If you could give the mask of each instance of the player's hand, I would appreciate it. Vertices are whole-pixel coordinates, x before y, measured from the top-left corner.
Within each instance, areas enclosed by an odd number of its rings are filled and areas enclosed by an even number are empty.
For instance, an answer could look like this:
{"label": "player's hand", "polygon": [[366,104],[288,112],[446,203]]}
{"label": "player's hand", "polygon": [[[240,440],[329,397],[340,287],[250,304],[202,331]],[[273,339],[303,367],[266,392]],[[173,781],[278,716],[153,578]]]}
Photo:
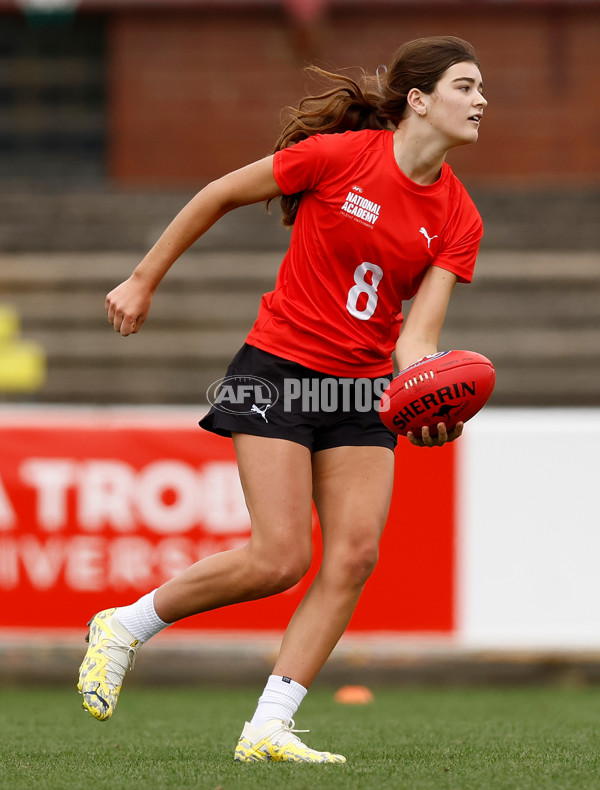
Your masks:
{"label": "player's hand", "polygon": [[151,305],[153,293],[144,283],[131,277],[114,289],[107,295],[105,305],[109,323],[113,326],[114,330],[124,337],[138,332],[146,319]]}
{"label": "player's hand", "polygon": [[421,436],[417,436],[412,432],[408,431],[407,436],[409,442],[415,446],[424,447],[438,447],[453,441],[461,436],[463,431],[464,423],[459,422],[452,431],[448,434],[446,426],[442,421],[437,426],[437,436],[431,436],[429,427],[426,426],[421,429]]}

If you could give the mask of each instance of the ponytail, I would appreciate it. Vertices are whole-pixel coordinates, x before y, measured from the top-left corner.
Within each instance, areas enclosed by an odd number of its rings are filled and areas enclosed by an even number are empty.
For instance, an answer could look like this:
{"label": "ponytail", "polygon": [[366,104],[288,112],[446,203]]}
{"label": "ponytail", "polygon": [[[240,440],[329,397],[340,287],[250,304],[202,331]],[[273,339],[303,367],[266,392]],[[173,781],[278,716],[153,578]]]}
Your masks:
{"label": "ponytail", "polygon": [[[363,88],[351,77],[325,71],[312,65],[306,69],[333,83],[333,87],[322,94],[303,98],[296,107],[287,108],[291,117],[283,130],[275,146],[275,151],[279,151],[315,134],[328,134],[369,129],[383,129],[390,128],[388,121],[380,113],[377,107],[382,98],[369,87],[369,80],[365,75]],[[285,226],[293,225],[302,193],[281,196],[282,221]]]}
{"label": "ponytail", "polygon": [[[479,67],[477,56],[471,44],[455,36],[438,36],[419,39],[405,43],[395,53],[392,63],[388,68],[380,67],[386,73],[381,81],[378,68],[376,77],[369,77],[363,73],[362,86],[352,78],[310,66],[308,70],[328,80],[333,86],[321,95],[304,97],[295,108],[288,108],[290,117],[273,150],[279,151],[315,134],[343,133],[349,131],[394,129],[406,116],[408,94],[413,87],[431,95],[440,78],[449,67],[459,62],[472,62]],[[281,196],[282,221],[285,226],[293,225],[302,193]]]}

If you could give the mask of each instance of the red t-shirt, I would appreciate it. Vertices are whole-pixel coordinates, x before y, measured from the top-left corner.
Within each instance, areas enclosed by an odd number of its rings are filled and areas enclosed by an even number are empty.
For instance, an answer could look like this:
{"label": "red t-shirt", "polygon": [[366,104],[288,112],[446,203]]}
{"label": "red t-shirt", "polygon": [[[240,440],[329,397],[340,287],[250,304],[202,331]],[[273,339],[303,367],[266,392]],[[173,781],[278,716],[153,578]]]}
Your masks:
{"label": "red t-shirt", "polygon": [[482,221],[472,201],[448,165],[444,163],[439,179],[433,185],[421,186],[408,179],[399,168],[394,157],[392,131],[366,131],[316,135],[274,154],[274,176],[284,195],[303,192],[288,250],[280,267],[274,291],[263,295],[257,319],[246,340],[249,344],[318,371],[338,376],[371,377],[389,374],[392,369],[391,356],[402,325],[402,302],[413,297],[431,264],[453,272],[461,282],[470,282],[482,233]]}

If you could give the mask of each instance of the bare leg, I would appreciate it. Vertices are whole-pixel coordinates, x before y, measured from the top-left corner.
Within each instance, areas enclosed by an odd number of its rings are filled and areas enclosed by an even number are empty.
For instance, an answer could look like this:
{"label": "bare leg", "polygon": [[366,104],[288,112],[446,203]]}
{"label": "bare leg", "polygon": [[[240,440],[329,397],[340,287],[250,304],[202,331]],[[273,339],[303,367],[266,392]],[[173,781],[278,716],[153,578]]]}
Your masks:
{"label": "bare leg", "polygon": [[[115,710],[124,676],[140,644],[150,638],[154,629],[187,616],[229,604],[267,596],[286,589],[298,582],[310,566],[312,550],[312,476],[311,455],[307,448],[292,442],[237,434],[234,439],[240,473],[252,521],[252,536],[247,546],[240,550],[220,553],[202,560],[159,588],[150,599],[152,616],[160,619],[144,630],[144,638],[118,620],[118,611],[112,609],[101,612],[91,622],[89,647],[80,669],[78,687],[84,698],[83,705],[96,719],[103,720],[110,718]],[[289,740],[296,737],[287,730],[277,735]],[[131,607],[135,609],[151,596],[145,596]]]}
{"label": "bare leg", "polygon": [[379,541],[387,518],[393,485],[393,453],[385,447],[338,447],[316,453],[313,457],[314,500],[319,514],[323,537],[323,559],[320,571],[295,613],[286,631],[273,674],[289,677],[306,687],[310,685],[347,627],[363,588],[377,561]]}
{"label": "bare leg", "polygon": [[235,433],[234,442],[240,475],[252,523],[252,535],[248,544],[241,549],[219,553],[203,559],[160,587],[155,594],[154,603],[158,616],[165,622],[171,623],[188,616],[234,603],[265,597],[282,591],[296,584],[309,568],[312,554],[312,487],[310,451],[302,445],[288,441]]}

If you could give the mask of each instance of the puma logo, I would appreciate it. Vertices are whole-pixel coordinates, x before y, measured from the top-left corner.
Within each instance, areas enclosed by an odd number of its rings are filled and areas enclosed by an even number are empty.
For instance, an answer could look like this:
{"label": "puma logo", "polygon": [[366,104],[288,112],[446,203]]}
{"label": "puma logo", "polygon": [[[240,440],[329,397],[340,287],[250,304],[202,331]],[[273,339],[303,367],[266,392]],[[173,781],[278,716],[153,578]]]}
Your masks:
{"label": "puma logo", "polygon": [[438,238],[438,236],[437,235],[431,236],[430,237],[425,227],[421,227],[419,231],[427,240],[427,245],[429,250],[432,239]]}
{"label": "puma logo", "polygon": [[253,404],[251,408],[251,412],[260,414],[268,424],[268,420],[266,416],[266,410],[272,405],[270,404],[266,404],[262,410],[258,405],[254,404]]}

